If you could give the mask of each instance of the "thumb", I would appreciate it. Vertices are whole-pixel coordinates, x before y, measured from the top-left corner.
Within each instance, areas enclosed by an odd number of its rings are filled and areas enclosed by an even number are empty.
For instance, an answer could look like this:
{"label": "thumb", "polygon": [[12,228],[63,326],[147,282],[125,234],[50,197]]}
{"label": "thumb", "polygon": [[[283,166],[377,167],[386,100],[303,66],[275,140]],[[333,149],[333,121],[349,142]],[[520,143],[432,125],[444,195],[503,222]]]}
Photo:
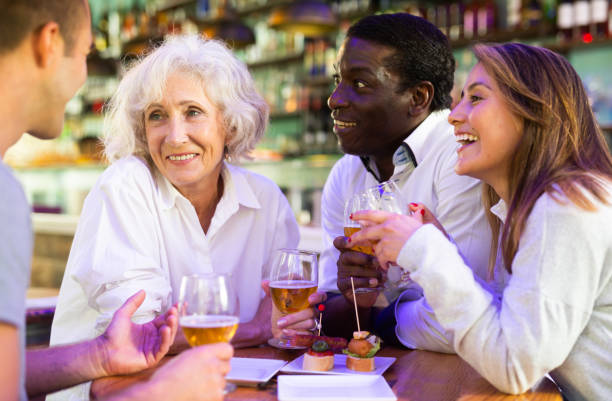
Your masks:
{"label": "thumb", "polygon": [[130,318],[135,312],[142,304],[146,296],[145,290],[139,290],[139,291],[126,300],[124,304],[117,310],[116,314],[120,314],[125,315]]}
{"label": "thumb", "polygon": [[423,224],[425,213],[426,215],[426,209],[421,205],[419,205],[412,215],[413,218],[416,219],[419,223]]}
{"label": "thumb", "polygon": [[262,280],[261,285],[261,287],[264,291],[266,295],[266,296],[270,296],[270,281],[268,280]]}

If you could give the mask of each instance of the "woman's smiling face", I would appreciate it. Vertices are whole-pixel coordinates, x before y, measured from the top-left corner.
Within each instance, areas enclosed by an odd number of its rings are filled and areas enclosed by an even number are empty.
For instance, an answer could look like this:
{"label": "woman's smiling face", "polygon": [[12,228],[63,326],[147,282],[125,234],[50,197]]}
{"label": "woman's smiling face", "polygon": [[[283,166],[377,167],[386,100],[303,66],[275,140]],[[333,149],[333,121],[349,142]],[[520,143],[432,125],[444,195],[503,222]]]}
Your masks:
{"label": "woman's smiling face", "polygon": [[458,175],[468,175],[482,180],[493,186],[501,180],[507,184],[510,164],[523,136],[523,128],[521,120],[510,111],[497,84],[488,74],[479,62],[471,71],[464,87],[461,100],[452,111],[448,119],[455,129],[455,136],[460,145],[457,151],[458,159],[455,170]]}
{"label": "woman's smiling face", "polygon": [[157,169],[181,192],[185,189],[202,185],[216,185],[223,159],[226,136],[222,121],[222,114],[207,96],[201,84],[193,79],[191,75],[179,73],[172,74],[167,80],[163,98],[159,102],[148,105],[144,112],[146,138],[150,155]]}

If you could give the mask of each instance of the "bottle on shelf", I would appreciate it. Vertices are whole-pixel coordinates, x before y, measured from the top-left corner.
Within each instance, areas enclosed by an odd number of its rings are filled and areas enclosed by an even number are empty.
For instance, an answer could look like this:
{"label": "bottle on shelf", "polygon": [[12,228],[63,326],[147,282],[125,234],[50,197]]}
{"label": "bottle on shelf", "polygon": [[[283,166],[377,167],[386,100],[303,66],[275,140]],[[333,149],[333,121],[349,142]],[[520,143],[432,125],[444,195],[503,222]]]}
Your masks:
{"label": "bottle on shelf", "polygon": [[448,36],[451,41],[455,41],[459,39],[463,36],[463,4],[459,1],[455,1],[449,5],[449,23]]}
{"label": "bottle on shelf", "polygon": [[530,28],[540,26],[544,18],[542,5],[539,0],[529,0],[523,2],[522,11],[521,9],[522,19],[522,28]]}
{"label": "bottle on shelf", "polygon": [[485,36],[495,30],[496,22],[496,6],[494,0],[484,0],[478,5],[477,12],[476,30],[479,37]]}
{"label": "bottle on shelf", "polygon": [[575,26],[574,33],[574,39],[581,39],[588,43],[593,39],[590,33],[591,17],[591,2],[588,0],[576,0],[574,3]]}
{"label": "bottle on shelf", "polygon": [[563,42],[568,42],[572,40],[573,36],[573,31],[575,24],[574,4],[572,0],[561,0],[558,6],[557,11],[557,24],[559,40]]}
{"label": "bottle on shelf", "polygon": [[476,23],[478,8],[477,2],[473,0],[468,2],[464,10],[463,17],[463,38],[468,39],[472,39],[476,34]]}
{"label": "bottle on shelf", "polygon": [[591,27],[590,31],[593,37],[599,38],[603,38],[608,36],[608,20],[609,8],[610,6],[608,0],[591,0]]}

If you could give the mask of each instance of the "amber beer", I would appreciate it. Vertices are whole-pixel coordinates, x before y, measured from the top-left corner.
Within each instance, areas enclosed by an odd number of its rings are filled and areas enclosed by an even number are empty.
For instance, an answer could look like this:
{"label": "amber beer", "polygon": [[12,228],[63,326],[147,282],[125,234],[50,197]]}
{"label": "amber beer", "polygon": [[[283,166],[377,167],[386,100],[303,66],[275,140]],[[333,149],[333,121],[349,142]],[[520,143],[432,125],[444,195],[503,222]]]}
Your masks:
{"label": "amber beer", "polygon": [[[374,255],[373,247],[369,246],[365,246],[359,245],[358,246],[354,246],[350,249],[370,255]],[[360,230],[362,228],[360,227],[344,227],[344,236],[349,237]]]}
{"label": "amber beer", "polygon": [[234,335],[238,327],[239,319],[237,316],[225,315],[192,315],[180,317],[180,322],[183,332],[191,347],[220,342],[229,342]]}
{"label": "amber beer", "polygon": [[274,303],[281,313],[286,314],[297,312],[307,308],[309,304],[308,301],[309,296],[317,290],[317,286],[313,281],[299,280],[283,280],[279,281],[274,281],[270,283],[271,296]]}

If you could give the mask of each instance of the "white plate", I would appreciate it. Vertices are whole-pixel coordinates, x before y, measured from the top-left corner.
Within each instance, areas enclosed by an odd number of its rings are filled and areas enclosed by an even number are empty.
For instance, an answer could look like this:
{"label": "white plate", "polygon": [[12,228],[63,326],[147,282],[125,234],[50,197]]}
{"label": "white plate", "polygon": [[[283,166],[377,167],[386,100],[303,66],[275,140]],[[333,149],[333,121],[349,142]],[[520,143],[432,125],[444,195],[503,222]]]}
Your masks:
{"label": "white plate", "polygon": [[304,354],[285,365],[280,371],[286,373],[297,373],[320,374],[336,374],[351,375],[355,374],[364,375],[381,375],[387,368],[393,364],[396,358],[392,357],[375,357],[375,369],[370,372],[362,372],[349,369],[346,366],[346,355],[342,354],[334,354],[334,365],[332,369],[328,371],[311,371],[302,369],[304,356]]}
{"label": "white plate", "polygon": [[231,369],[225,378],[229,381],[238,385],[249,386],[255,386],[259,383],[266,382],[272,378],[287,362],[282,360],[255,358],[245,358],[233,357],[231,360]]}
{"label": "white plate", "polygon": [[282,375],[278,377],[278,399],[281,401],[317,401],[321,400],[338,401],[368,400],[375,401],[393,401],[398,400],[384,378],[379,376],[304,376]]}

